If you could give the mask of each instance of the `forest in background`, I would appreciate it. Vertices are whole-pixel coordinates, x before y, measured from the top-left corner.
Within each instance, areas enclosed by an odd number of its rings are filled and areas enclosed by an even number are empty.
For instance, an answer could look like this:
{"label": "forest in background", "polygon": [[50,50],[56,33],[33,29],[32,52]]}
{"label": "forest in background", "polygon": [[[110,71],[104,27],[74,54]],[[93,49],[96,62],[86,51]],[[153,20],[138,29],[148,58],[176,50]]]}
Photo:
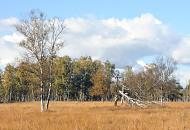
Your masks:
{"label": "forest in background", "polygon": [[[62,57],[55,57],[53,64],[53,70],[51,96],[50,100],[63,101],[98,101],[102,100],[111,101],[121,88],[121,82],[135,93],[131,94],[133,98],[137,94],[139,99],[151,101],[155,100],[157,101],[162,99],[166,101],[172,101],[181,100],[188,97],[188,91],[182,88],[175,78],[174,73],[175,68],[175,64],[172,59],[160,57],[156,59],[156,62],[148,65],[144,68],[134,71],[132,66],[127,66],[121,74],[116,68],[115,70],[115,65],[108,61],[104,62],[97,60],[92,61],[91,57],[82,57],[79,59],[72,59],[68,56]],[[36,101],[40,101],[40,73],[37,64],[31,63],[25,61],[20,63],[16,67],[10,64],[6,66],[4,71],[1,71],[0,82],[0,102]],[[48,95],[48,87],[50,83],[49,67],[47,62],[45,67],[43,77],[44,81],[44,93],[43,98],[46,99]]]}

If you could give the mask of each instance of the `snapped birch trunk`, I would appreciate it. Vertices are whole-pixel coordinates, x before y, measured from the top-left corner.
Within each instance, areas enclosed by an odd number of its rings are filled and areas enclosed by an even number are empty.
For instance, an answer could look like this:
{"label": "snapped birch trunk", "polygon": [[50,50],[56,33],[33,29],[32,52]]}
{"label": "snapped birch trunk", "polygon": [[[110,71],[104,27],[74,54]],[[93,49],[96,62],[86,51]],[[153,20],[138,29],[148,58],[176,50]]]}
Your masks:
{"label": "snapped birch trunk", "polygon": [[114,106],[116,107],[117,106],[118,96],[119,95],[115,95],[114,102]]}
{"label": "snapped birch trunk", "polygon": [[[124,96],[122,94],[121,101],[121,105],[123,105],[124,101]],[[124,94],[124,87],[122,85],[122,91]]]}
{"label": "snapped birch trunk", "polygon": [[46,110],[48,110],[49,106],[50,97],[51,93],[51,84],[48,91],[48,94],[46,106]]}

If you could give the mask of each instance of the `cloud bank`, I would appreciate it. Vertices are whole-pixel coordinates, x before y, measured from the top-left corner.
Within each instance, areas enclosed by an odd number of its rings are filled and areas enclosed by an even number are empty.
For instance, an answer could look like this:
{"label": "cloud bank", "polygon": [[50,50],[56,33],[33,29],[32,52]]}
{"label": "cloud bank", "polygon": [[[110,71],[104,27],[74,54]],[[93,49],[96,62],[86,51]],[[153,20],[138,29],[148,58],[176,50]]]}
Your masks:
{"label": "cloud bank", "polygon": [[108,59],[114,63],[118,65],[118,67],[123,67],[129,64],[134,64],[140,59],[147,56],[164,54],[165,55],[171,55],[176,46],[178,45],[181,40],[181,38],[178,34],[174,32],[167,26],[150,14],[144,14],[139,17],[136,17],[132,19],[118,19],[114,18],[106,19],[97,19],[71,18],[64,20],[67,28],[67,32],[65,36],[66,43],[65,47],[62,52],[62,54],[68,54],[73,57],[78,57],[82,55],[90,55],[94,58],[103,60]]}
{"label": "cloud bank", "polygon": [[[144,64],[142,60],[146,57],[156,55],[166,55],[171,56],[180,64],[190,64],[190,36],[182,36],[173,30],[164,23],[155,17],[151,14],[141,14],[143,15],[130,19],[125,18],[123,19],[111,18],[107,19],[87,18],[67,18],[64,22],[66,26],[65,41],[65,47],[60,51],[60,55],[68,55],[74,58],[77,58],[81,56],[92,56],[93,59],[108,60],[116,64],[118,68],[122,68],[127,65]],[[20,41],[23,37],[17,33],[13,26],[20,21],[16,18],[10,18],[6,19],[0,20],[0,62],[1,66],[14,61],[14,58],[19,56],[19,49],[16,43]]]}

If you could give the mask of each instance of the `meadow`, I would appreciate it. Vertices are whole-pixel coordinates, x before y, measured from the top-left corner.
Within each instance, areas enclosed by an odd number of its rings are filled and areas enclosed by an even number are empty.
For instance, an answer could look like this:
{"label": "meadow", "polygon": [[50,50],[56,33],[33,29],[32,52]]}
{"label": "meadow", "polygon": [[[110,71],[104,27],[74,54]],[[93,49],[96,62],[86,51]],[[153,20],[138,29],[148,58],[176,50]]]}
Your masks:
{"label": "meadow", "polygon": [[50,102],[50,110],[46,112],[40,113],[40,102],[30,102],[28,103],[18,103],[4,104],[0,104],[0,130],[190,130],[190,103],[177,102],[171,103],[165,103],[163,107],[157,106],[152,107],[144,109],[140,108],[131,108],[127,106],[122,106],[114,107],[112,102]]}

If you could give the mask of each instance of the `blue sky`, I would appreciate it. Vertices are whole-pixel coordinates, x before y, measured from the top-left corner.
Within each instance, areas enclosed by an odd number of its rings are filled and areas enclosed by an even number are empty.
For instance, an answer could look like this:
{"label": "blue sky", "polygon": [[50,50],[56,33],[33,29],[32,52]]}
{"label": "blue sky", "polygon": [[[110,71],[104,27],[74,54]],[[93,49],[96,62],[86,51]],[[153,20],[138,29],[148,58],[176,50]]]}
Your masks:
{"label": "blue sky", "polygon": [[190,10],[189,6],[190,2],[189,0],[144,0],[64,0],[33,0],[29,1],[23,0],[19,0],[15,1],[11,0],[3,0],[0,5],[0,68],[2,68],[8,63],[14,63],[16,57],[20,57],[20,49],[16,43],[23,37],[15,31],[14,25],[19,22],[19,19],[25,18],[31,9],[38,9],[46,13],[48,17],[52,17],[56,16],[64,19],[67,28],[67,32],[65,35],[66,44],[64,48],[60,53],[60,55],[68,55],[74,58],[77,57],[90,55],[93,59],[107,60],[107,59],[116,64],[118,68],[122,68],[127,65],[142,66],[151,62],[152,58],[158,55],[165,55],[170,56],[178,62],[178,71],[176,72],[176,76],[184,87],[190,77],[190,30],[189,26],[190,20],[189,14]]}
{"label": "blue sky", "polygon": [[39,9],[45,12],[50,16],[58,16],[63,18],[72,17],[83,17],[89,15],[93,15],[99,18],[107,18],[111,17],[122,18],[132,18],[141,14],[146,13],[151,13],[159,19],[166,23],[173,28],[173,29],[182,33],[190,33],[190,29],[188,27],[190,20],[189,16],[190,8],[189,9],[190,1],[188,0],[156,0],[158,1],[152,0],[115,0],[33,0],[29,1],[23,0],[19,0],[15,1],[11,0],[5,0],[1,1],[0,10],[0,18],[15,17],[15,16],[20,17],[25,13],[32,9]]}

